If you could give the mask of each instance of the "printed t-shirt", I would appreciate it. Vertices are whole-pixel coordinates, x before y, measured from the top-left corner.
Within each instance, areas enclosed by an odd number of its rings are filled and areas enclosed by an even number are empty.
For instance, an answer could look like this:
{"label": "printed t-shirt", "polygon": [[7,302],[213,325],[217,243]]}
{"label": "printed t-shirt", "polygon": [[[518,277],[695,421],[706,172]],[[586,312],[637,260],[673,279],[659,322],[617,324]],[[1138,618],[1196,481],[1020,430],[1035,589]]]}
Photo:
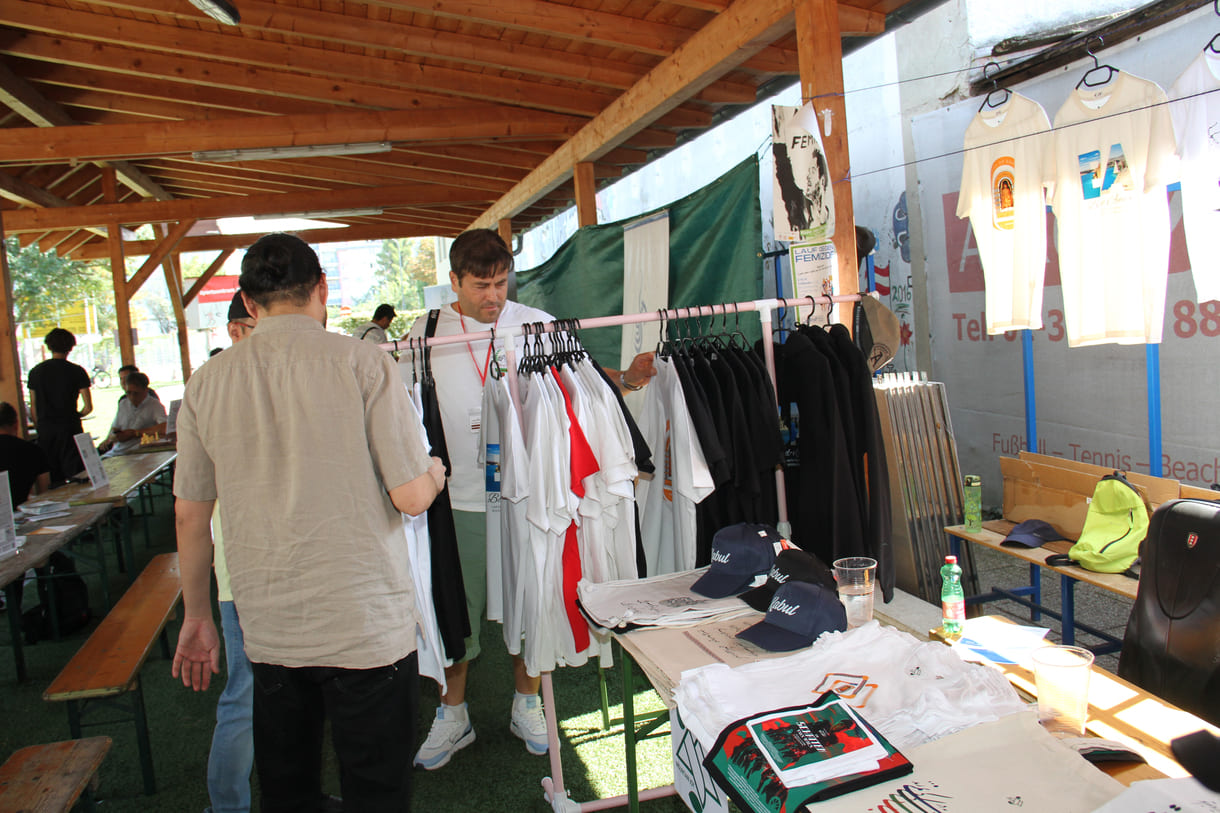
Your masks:
{"label": "printed t-shirt", "polygon": [[1176,80],[1170,90],[1170,111],[1181,161],[1181,200],[1187,247],[1198,302],[1220,299],[1220,254],[1215,249],[1216,236],[1220,233],[1220,91],[1220,55],[1205,49]]}

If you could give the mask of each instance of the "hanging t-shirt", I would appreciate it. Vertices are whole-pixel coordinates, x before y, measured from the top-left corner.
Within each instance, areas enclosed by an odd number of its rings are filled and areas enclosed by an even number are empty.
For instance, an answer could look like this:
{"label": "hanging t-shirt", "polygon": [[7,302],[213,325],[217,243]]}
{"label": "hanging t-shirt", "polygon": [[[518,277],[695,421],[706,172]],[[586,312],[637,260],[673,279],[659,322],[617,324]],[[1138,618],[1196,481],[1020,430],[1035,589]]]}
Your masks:
{"label": "hanging t-shirt", "polygon": [[1198,302],[1220,299],[1220,255],[1215,250],[1215,239],[1220,230],[1220,91],[1220,54],[1206,48],[1176,80],[1170,90],[1170,111],[1181,161],[1181,198],[1188,253]]}
{"label": "hanging t-shirt", "polygon": [[1011,330],[1042,328],[1042,297],[1046,263],[1046,221],[1043,176],[1049,119],[1040,104],[1015,92],[1003,106],[980,110],[966,129],[961,187],[958,200],[957,217],[969,217],[983,267],[985,286],[985,318],[989,335]]}
{"label": "hanging t-shirt", "polygon": [[1058,225],[1058,248],[1067,337],[1071,347],[1109,343],[1132,344],[1161,342],[1164,317],[1169,252],[1170,226],[1166,184],[1172,181],[1175,145],[1165,92],[1154,83],[1119,71],[1108,86],[1075,89],[1056,114],[1047,177]]}
{"label": "hanging t-shirt", "polygon": [[[431,351],[431,366],[435,381],[452,471],[447,485],[452,507],[458,511],[485,512],[485,468],[480,463],[480,436],[483,377],[492,364],[503,370],[506,361],[503,338],[496,338],[494,351],[488,356],[489,340],[434,346]],[[463,320],[450,303],[441,308],[435,336],[442,337],[486,330],[491,326],[469,319]],[[519,326],[525,322],[552,321],[553,317],[546,312],[511,301],[506,302],[497,323],[497,329]],[[412,355],[405,351],[400,357],[400,374],[408,385],[412,379]],[[413,338],[423,338],[427,314],[416,321],[409,334]],[[523,339],[519,336],[516,341],[517,359],[521,359]]]}

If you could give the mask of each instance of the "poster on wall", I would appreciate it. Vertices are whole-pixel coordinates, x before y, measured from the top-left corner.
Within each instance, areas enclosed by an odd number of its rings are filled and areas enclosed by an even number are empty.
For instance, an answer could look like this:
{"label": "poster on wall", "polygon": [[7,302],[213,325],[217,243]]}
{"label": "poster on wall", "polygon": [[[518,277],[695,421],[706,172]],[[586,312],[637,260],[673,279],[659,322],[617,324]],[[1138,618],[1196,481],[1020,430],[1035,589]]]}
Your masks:
{"label": "poster on wall", "polygon": [[[792,270],[791,288],[795,297],[801,298],[811,296],[834,296],[839,292],[835,274],[837,267],[837,256],[832,242],[827,241],[794,245],[790,250],[790,266]],[[797,320],[830,321],[834,308],[834,303],[820,303],[813,305],[807,300],[795,308]]]}
{"label": "poster on wall", "polygon": [[804,108],[776,105],[772,107],[774,172],[773,181],[774,188],[773,205],[776,241],[825,240],[833,237],[835,228],[834,203],[826,154],[811,106],[807,104]]}

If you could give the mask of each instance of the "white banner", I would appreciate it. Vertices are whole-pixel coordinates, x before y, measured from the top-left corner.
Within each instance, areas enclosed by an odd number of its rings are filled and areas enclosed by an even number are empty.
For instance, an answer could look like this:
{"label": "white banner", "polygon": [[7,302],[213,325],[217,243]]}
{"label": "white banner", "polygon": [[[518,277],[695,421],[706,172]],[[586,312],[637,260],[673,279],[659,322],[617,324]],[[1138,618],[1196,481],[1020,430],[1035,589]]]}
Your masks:
{"label": "white banner", "polygon": [[[669,212],[660,212],[627,224],[623,227],[624,249],[623,314],[652,312],[668,307],[669,253]],[[623,326],[622,337],[621,368],[625,369],[637,354],[654,350],[660,338],[660,325],[657,321]]]}

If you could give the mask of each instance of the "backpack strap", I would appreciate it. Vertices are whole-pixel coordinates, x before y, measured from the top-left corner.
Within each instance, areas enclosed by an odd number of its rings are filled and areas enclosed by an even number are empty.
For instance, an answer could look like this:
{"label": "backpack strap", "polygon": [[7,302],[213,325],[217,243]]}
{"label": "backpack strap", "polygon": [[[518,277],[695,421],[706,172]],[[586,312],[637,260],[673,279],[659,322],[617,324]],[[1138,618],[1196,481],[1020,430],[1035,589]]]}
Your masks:
{"label": "backpack strap", "polygon": [[[439,319],[440,309],[431,309],[428,313],[427,320],[425,324],[424,340],[434,337]],[[423,363],[425,376],[431,377],[430,358],[430,348],[425,341],[423,349]]]}
{"label": "backpack strap", "polygon": [[360,337],[360,340],[364,340],[368,333],[369,332],[373,329],[375,329],[373,327],[369,327],[364,331]]}
{"label": "backpack strap", "polygon": [[[1084,568],[1067,554],[1049,554],[1044,561],[1047,566],[1058,567],[1072,566]],[[1129,568],[1124,571],[1115,575],[1120,575],[1139,580],[1139,574],[1133,568]]]}

